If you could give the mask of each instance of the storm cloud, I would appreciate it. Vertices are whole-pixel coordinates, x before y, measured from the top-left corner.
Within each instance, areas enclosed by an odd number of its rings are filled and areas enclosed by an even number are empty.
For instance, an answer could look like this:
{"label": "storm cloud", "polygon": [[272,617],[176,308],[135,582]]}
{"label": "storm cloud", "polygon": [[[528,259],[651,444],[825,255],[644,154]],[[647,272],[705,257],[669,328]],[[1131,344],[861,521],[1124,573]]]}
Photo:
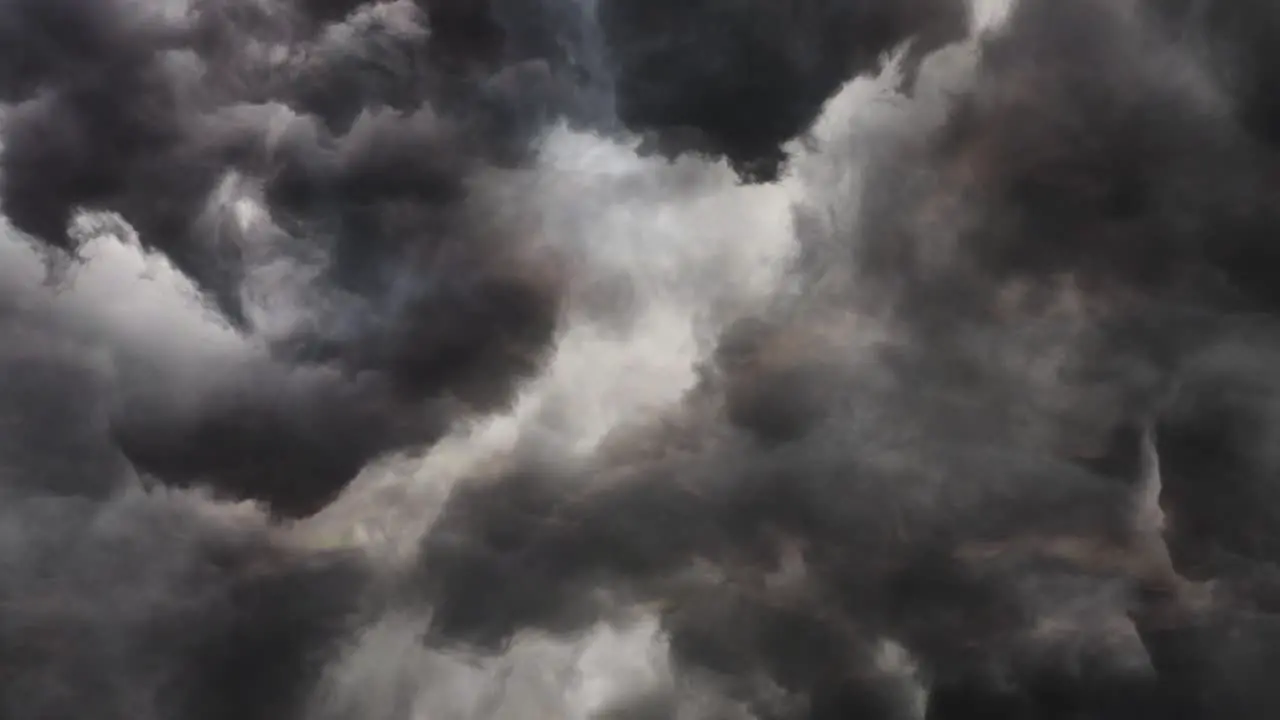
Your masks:
{"label": "storm cloud", "polygon": [[1268,675],[1277,651],[1277,392],[1276,114],[1269,101],[1275,14],[1262,3],[1069,0],[811,0],[784,3],[650,0],[0,0],[0,565],[0,699],[5,717],[412,719],[525,717],[957,720],[965,718],[1272,718],[1280,702]]}

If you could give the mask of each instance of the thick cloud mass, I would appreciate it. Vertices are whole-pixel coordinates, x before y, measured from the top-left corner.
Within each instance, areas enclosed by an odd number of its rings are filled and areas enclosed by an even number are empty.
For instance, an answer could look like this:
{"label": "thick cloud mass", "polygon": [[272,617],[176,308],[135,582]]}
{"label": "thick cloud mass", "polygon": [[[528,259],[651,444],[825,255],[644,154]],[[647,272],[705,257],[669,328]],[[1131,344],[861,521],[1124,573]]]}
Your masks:
{"label": "thick cloud mass", "polygon": [[670,0],[604,0],[598,9],[608,49],[616,64],[617,109],[620,120],[635,128],[682,132],[695,146],[721,151],[747,172],[767,178],[778,172],[779,142],[802,133],[815,121],[820,106],[851,76],[874,69],[889,52],[907,40],[911,43],[906,71],[914,74],[916,62],[940,46],[963,38],[969,21],[966,3],[953,0],[908,0],[904,2],[853,0],[821,0],[791,3],[710,1],[693,3]]}
{"label": "thick cloud mass", "polygon": [[1054,720],[1277,718],[1280,702],[1271,672],[1280,660],[1280,292],[1280,115],[1273,100],[1280,16],[1269,3],[1160,0],[682,0],[0,0],[0,711],[2,718],[397,720],[475,719]]}

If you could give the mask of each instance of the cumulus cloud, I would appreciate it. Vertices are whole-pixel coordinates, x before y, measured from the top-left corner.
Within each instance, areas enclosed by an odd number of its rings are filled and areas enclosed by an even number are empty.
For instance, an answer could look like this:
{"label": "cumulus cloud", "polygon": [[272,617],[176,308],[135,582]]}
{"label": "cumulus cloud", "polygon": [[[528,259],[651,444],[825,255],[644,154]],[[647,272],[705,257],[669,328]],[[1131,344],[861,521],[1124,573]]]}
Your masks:
{"label": "cumulus cloud", "polygon": [[957,720],[968,718],[1272,717],[1277,600],[1275,355],[1275,114],[1267,95],[1274,14],[1262,3],[1147,0],[815,0],[808,2],[509,0],[0,0],[0,590],[0,706],[5,717],[397,719],[670,718]]}

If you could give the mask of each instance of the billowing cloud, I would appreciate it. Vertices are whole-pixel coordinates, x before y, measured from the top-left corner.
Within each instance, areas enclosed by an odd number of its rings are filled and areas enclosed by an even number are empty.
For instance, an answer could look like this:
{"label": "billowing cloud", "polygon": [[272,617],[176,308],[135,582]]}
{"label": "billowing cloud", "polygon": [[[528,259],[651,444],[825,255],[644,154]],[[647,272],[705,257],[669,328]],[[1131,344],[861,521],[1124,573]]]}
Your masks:
{"label": "billowing cloud", "polygon": [[887,719],[1192,717],[1271,718],[1278,701],[1268,675],[1277,651],[1276,434],[1276,123],[1268,94],[1275,14],[1261,3],[1069,0],[816,0],[809,2],[509,0],[0,0],[0,566],[0,712],[4,717],[414,719],[624,718]]}

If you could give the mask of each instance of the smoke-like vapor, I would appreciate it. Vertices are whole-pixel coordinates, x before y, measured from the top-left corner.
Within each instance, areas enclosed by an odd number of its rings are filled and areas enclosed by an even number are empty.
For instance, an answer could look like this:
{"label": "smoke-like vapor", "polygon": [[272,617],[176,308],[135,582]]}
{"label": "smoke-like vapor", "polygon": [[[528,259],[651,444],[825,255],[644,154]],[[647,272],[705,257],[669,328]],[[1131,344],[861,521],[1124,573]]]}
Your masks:
{"label": "smoke-like vapor", "polygon": [[1268,3],[1160,0],[751,0],[0,0],[0,689],[3,718],[480,720],[484,718],[831,720],[1275,718],[1280,708],[1270,671],[1280,659],[1278,382],[1277,113],[1271,98],[1278,16]]}

